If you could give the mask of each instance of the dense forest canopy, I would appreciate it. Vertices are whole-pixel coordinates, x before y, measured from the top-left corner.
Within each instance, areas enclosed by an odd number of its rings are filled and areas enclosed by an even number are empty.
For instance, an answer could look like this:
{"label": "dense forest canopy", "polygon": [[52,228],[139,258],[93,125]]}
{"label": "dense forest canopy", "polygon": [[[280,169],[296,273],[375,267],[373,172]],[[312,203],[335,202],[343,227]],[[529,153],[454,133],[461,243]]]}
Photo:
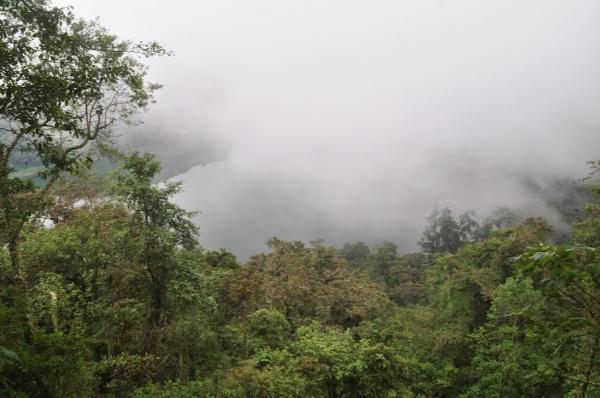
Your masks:
{"label": "dense forest canopy", "polygon": [[[588,203],[580,207],[578,201],[558,201],[570,228],[558,231],[546,220],[504,207],[480,219],[471,211],[457,215],[449,208],[433,209],[418,243],[421,250],[403,254],[391,240],[372,245],[358,240],[334,247],[319,239],[308,243],[270,238],[267,250],[242,263],[227,250],[207,250],[198,245],[199,227],[190,220],[195,215],[172,200],[185,187],[179,182],[155,183],[162,166],[155,155],[137,152],[121,153],[113,144],[115,127],[132,123],[147,106],[157,85],[147,82],[145,58],[168,54],[159,44],[122,41],[95,22],[80,20],[68,9],[57,8],[45,0],[0,0],[0,395],[10,397],[259,397],[600,397],[600,162],[590,162],[591,174],[577,183]],[[97,157],[109,157],[119,167],[104,176],[90,169]],[[17,171],[30,161],[37,178]]]}

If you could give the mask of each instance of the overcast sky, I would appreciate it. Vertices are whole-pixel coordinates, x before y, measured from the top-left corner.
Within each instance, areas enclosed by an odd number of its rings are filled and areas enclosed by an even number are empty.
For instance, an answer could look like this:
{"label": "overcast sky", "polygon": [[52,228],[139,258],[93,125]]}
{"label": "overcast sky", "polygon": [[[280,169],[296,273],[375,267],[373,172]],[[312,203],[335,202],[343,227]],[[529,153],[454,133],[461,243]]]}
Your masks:
{"label": "overcast sky", "polygon": [[586,161],[600,157],[600,2],[596,0],[377,0],[263,0],[160,1],[154,0],[63,0],[58,3],[73,5],[77,14],[89,18],[99,16],[102,23],[119,36],[138,40],[158,40],[176,55],[153,62],[151,77],[165,85],[148,117],[147,129],[158,128],[166,146],[173,137],[203,137],[208,144],[228,149],[220,161],[194,168],[180,177],[186,181],[186,192],[177,199],[183,206],[201,210],[202,244],[208,248],[227,247],[243,257],[264,249],[263,243],[271,236],[307,240],[322,238],[335,245],[346,240],[393,240],[405,250],[413,249],[429,212],[436,206],[451,206],[458,211],[474,209],[482,213],[498,205],[535,208],[536,202],[524,192],[523,178],[545,183],[549,177],[580,177],[586,173]]}

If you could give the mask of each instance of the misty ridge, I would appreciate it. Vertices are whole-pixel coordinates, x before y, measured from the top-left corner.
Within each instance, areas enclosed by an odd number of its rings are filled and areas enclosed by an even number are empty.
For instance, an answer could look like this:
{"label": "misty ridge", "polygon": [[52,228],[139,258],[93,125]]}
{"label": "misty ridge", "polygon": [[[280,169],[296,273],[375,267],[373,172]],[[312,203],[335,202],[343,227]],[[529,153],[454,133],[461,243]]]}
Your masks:
{"label": "misty ridge", "polygon": [[[186,3],[130,2],[80,0],[68,2],[86,17],[101,15],[101,21],[123,37],[155,37],[176,55],[151,62],[151,78],[165,84],[143,125],[124,135],[125,146],[157,152],[166,165],[164,176],[185,182],[185,191],[176,198],[179,205],[202,212],[195,220],[202,228],[201,243],[208,248],[226,247],[243,258],[262,250],[268,237],[308,241],[319,238],[338,246],[347,241],[395,241],[402,251],[414,251],[431,209],[449,207],[457,214],[473,209],[481,221],[497,207],[510,207],[522,214],[545,217],[561,230],[567,221],[564,215],[580,204],[575,182],[587,174],[586,161],[597,158],[600,94],[597,15],[600,7],[595,1],[508,1],[485,4],[476,1],[360,2],[311,1],[285,5],[275,1],[245,2],[235,1]],[[135,25],[127,16],[136,13]]]}

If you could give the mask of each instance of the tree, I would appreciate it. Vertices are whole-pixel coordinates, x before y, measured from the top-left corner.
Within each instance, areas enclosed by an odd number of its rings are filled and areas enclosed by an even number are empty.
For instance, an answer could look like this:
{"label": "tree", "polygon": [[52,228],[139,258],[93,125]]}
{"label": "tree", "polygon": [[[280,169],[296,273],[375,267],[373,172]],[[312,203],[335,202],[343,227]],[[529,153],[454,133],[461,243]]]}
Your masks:
{"label": "tree", "polygon": [[555,329],[545,318],[548,310],[543,296],[539,291],[534,289],[532,279],[517,277],[507,279],[503,285],[499,286],[494,295],[487,322],[473,335],[476,350],[473,362],[473,377],[477,380],[467,393],[467,397],[487,397],[491,396],[506,397],[538,396],[551,397],[565,396],[563,376],[566,372],[566,362],[565,347],[568,343],[567,334]]}
{"label": "tree", "polygon": [[461,237],[461,228],[452,215],[452,212],[448,207],[441,210],[435,209],[427,219],[429,223],[425,229],[419,243],[424,252],[429,254],[452,253],[456,251],[462,244]]}
{"label": "tree", "polygon": [[276,348],[281,348],[289,337],[291,330],[291,326],[283,314],[275,310],[259,309],[247,317],[247,330],[252,340],[251,344],[257,348],[267,347]]}
{"label": "tree", "polygon": [[346,259],[352,267],[357,268],[364,264],[366,260],[370,254],[370,249],[365,243],[361,241],[350,243],[345,243],[343,247],[339,251],[340,256]]}
{"label": "tree", "polygon": [[141,260],[149,277],[150,283],[151,308],[147,333],[147,350],[153,353],[156,349],[156,335],[152,335],[159,326],[166,302],[166,296],[169,283],[173,276],[175,250],[180,247],[191,249],[197,246],[198,227],[189,220],[196,213],[187,211],[170,202],[170,198],[181,191],[181,182],[169,182],[161,186],[154,186],[153,179],[160,170],[160,164],[154,155],[146,154],[142,155],[134,152],[124,158],[123,166],[113,174],[111,191],[118,199],[123,201],[128,209],[133,213],[130,230],[131,239],[140,242]]}
{"label": "tree", "polygon": [[519,222],[523,220],[513,210],[506,207],[499,207],[494,209],[490,215],[484,219],[482,223],[474,232],[474,236],[475,240],[480,240],[488,238],[492,232],[492,231],[502,229],[514,227]]}
{"label": "tree", "polygon": [[389,271],[391,266],[395,261],[397,257],[397,245],[388,241],[382,243],[374,246],[368,259],[369,271],[372,279],[387,282],[389,278]]}
{"label": "tree", "polygon": [[[92,152],[108,145],[114,128],[120,123],[132,123],[137,112],[144,109],[152,101],[152,92],[159,86],[145,82],[146,66],[140,61],[150,56],[166,54],[157,43],[135,43],[120,40],[95,22],[88,22],[76,18],[69,9],[54,7],[48,0],[0,0],[0,239],[3,244],[8,244],[13,271],[24,292],[30,289],[25,283],[19,252],[22,228],[32,215],[43,210],[48,201],[46,195],[62,172],[73,172],[79,167],[87,167],[92,161]],[[15,157],[25,158],[26,166],[37,167],[40,187],[36,187],[31,179],[18,177],[13,173]]]}
{"label": "tree", "polygon": [[426,269],[429,265],[428,257],[424,254],[420,253],[410,253],[398,256],[396,260],[389,268],[386,289],[391,298],[399,305],[405,305],[426,302],[425,275]]}
{"label": "tree", "polygon": [[326,324],[335,324],[347,327],[355,326],[363,320],[372,318],[388,311],[391,303],[387,298],[381,286],[368,279],[366,273],[356,273],[351,271],[344,260],[337,256],[336,250],[316,242],[310,248],[301,242],[286,242],[275,238],[269,241],[269,246],[274,250],[270,253],[257,255],[251,258],[247,264],[234,270],[232,274],[224,279],[220,297],[221,310],[231,318],[243,318],[261,308],[271,308],[282,312],[294,329],[316,319]]}
{"label": "tree", "polygon": [[599,248],[600,243],[600,161],[589,162],[591,170],[590,173],[583,181],[584,183],[583,188],[591,195],[590,202],[586,204],[580,217],[573,225],[572,236],[574,242],[580,244]]}
{"label": "tree", "polygon": [[516,259],[520,269],[534,278],[541,292],[552,307],[555,328],[562,328],[565,336],[574,336],[569,344],[574,350],[570,372],[570,376],[578,385],[578,397],[592,396],[591,389],[597,394],[600,377],[600,262],[597,248],[582,246],[563,246],[539,245],[530,249]]}
{"label": "tree", "polygon": [[[23,296],[10,282],[11,276],[3,272],[9,265],[7,250],[0,249],[0,344],[17,352],[21,361],[4,372],[14,385],[16,391],[25,391],[32,396],[50,396],[46,390],[58,396],[91,396],[96,392],[124,397],[143,384],[177,378],[187,380],[197,372],[214,369],[224,358],[215,332],[216,308],[212,286],[231,265],[231,255],[224,252],[208,253],[207,259],[195,243],[196,228],[186,218],[191,214],[168,202],[169,193],[177,190],[178,186],[154,186],[151,182],[155,166],[153,157],[134,154],[124,159],[126,164],[109,179],[112,196],[96,200],[88,189],[88,176],[83,176],[83,187],[77,187],[77,178],[69,181],[64,200],[57,200],[48,213],[64,213],[51,229],[31,222],[24,231],[21,253],[33,316],[33,332],[31,342],[24,339]],[[91,199],[81,202],[79,196]]]}
{"label": "tree", "polygon": [[474,219],[475,215],[474,211],[470,210],[460,215],[458,222],[460,230],[461,240],[463,244],[475,242],[474,241],[478,238],[476,237],[479,226],[478,222]]}

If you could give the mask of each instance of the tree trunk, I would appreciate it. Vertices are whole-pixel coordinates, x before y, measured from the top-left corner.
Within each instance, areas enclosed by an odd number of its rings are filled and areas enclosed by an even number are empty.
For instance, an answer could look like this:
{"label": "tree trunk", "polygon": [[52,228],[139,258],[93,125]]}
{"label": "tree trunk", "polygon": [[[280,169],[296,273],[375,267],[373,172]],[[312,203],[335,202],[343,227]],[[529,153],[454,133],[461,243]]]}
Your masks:
{"label": "tree trunk", "polygon": [[17,286],[23,295],[25,303],[25,316],[27,324],[26,341],[31,342],[32,341],[34,329],[34,323],[33,312],[31,302],[31,294],[25,271],[23,268],[20,253],[20,244],[21,240],[20,235],[20,230],[12,235],[9,241],[8,248],[12,267],[16,277]]}
{"label": "tree trunk", "polygon": [[592,345],[591,350],[589,361],[586,371],[585,370],[584,380],[581,385],[580,394],[580,398],[587,398],[587,391],[592,375],[597,355],[598,355],[600,340],[600,333],[597,333],[595,337]]}
{"label": "tree trunk", "polygon": [[163,307],[163,294],[162,282],[158,273],[157,273],[155,268],[150,261],[147,264],[147,269],[150,276],[151,284],[150,300],[151,300],[150,312],[148,322],[148,329],[146,333],[146,351],[152,353],[157,353],[158,343],[158,330],[160,326]]}
{"label": "tree trunk", "polygon": [[188,374],[186,370],[184,354],[180,348],[178,351],[178,367],[179,367],[178,371],[179,375],[179,379],[183,381],[183,382],[187,382],[189,378],[188,379]]}

